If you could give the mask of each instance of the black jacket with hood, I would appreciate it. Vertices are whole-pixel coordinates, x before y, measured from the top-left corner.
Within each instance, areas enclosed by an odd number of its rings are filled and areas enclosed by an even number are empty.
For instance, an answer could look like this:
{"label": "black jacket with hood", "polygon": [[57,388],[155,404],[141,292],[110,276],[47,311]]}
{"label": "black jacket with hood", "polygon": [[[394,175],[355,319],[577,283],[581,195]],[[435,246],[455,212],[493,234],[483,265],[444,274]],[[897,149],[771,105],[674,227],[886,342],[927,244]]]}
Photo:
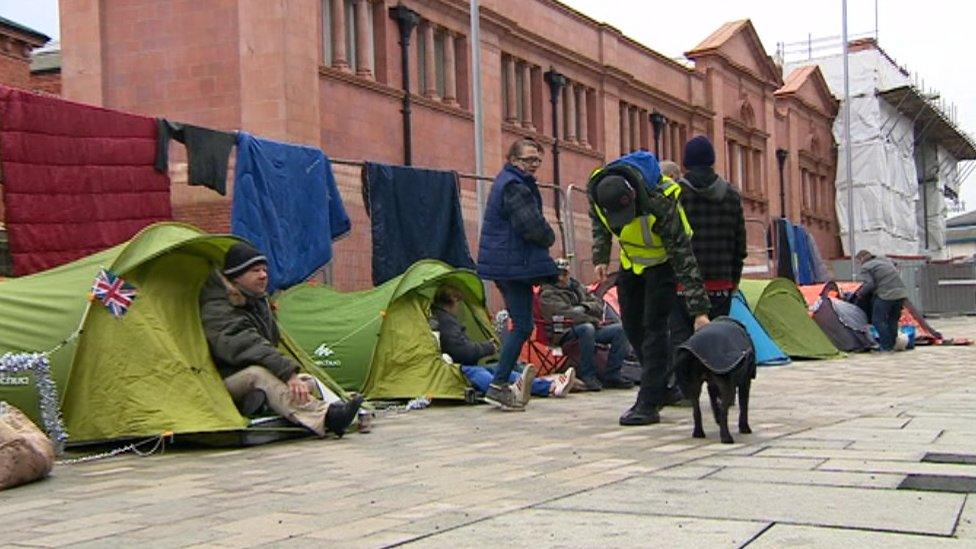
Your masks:
{"label": "black jacket with hood", "polygon": [[679,182],[682,187],[681,202],[693,231],[692,246],[702,277],[705,281],[729,281],[737,285],[741,277],[744,261],[747,254],[745,221],[740,195],[729,183],[720,177],[709,167],[694,167],[689,170]]}

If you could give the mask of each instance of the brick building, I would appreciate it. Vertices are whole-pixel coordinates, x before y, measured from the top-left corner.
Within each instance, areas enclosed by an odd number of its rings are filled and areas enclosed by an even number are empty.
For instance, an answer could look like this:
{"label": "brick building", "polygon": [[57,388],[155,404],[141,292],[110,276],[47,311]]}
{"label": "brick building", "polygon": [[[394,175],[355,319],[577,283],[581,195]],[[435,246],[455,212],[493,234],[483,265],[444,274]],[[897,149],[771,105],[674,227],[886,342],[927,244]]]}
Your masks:
{"label": "brick building", "polygon": [[[51,39],[42,33],[0,16],[0,84],[38,91],[51,92],[56,86],[59,90],[59,76],[52,77],[48,74],[41,76],[34,74],[32,70],[32,52],[46,44]],[[8,253],[6,233],[4,229],[4,206],[2,193],[0,193],[0,276],[10,275],[11,263]]]}
{"label": "brick building", "polygon": [[[502,165],[505,150],[516,137],[531,136],[550,146],[553,142],[553,120],[544,73],[552,67],[567,78],[557,103],[562,188],[583,184],[593,168],[628,151],[657,148],[662,158],[679,160],[684,141],[696,134],[708,134],[716,145],[718,171],[743,190],[752,248],[765,247],[764,226],[781,213],[810,227],[826,258],[838,255],[837,226],[832,204],[835,156],[830,127],[837,108],[817,68],[799,69],[784,80],[747,19],[726,24],[687,52],[688,64],[676,62],[553,0],[481,0],[481,67],[471,68],[468,2],[464,0],[404,0],[421,18],[407,50],[412,98],[412,164],[469,173],[475,172],[471,72],[478,69],[482,86],[486,172],[493,175]],[[227,130],[241,129],[270,138],[320,146],[332,159],[403,163],[401,34],[389,11],[393,0],[218,0],[187,2],[61,0],[62,79],[65,98]],[[358,165],[336,162],[335,171],[354,224],[353,235],[337,244],[342,267],[335,280],[344,289],[368,285],[370,260],[369,223],[362,206]],[[181,165],[172,166],[174,215],[211,230],[227,231],[230,202],[205,189],[185,185]],[[589,226],[582,194],[572,192],[575,249],[585,278],[589,278]],[[474,180],[462,177],[463,203],[470,241],[478,237]],[[788,150],[783,212],[775,149]],[[552,165],[549,150],[539,178],[552,181]],[[751,254],[750,263],[764,263],[763,253]],[[657,145],[652,118],[660,121]]]}

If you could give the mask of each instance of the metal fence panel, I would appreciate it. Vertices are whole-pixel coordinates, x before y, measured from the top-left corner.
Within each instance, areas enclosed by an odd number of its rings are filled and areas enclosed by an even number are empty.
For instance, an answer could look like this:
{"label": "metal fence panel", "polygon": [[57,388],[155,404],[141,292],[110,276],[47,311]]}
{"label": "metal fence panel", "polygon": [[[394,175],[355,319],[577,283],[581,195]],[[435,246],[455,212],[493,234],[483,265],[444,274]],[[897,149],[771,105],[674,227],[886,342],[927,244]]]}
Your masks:
{"label": "metal fence panel", "polygon": [[920,271],[919,286],[923,305],[922,309],[924,314],[965,314],[976,313],[976,267],[972,262],[962,264],[930,264]]}

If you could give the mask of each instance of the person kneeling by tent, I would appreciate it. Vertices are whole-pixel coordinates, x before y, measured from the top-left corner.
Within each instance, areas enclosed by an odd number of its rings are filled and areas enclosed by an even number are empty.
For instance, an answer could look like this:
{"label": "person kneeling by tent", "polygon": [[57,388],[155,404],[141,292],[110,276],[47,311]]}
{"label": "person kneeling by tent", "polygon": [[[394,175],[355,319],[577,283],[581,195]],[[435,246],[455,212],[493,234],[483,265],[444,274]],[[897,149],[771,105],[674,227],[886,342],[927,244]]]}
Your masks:
{"label": "person kneeling by tent", "polygon": [[[464,294],[457,288],[448,284],[440,286],[435,294],[431,312],[431,324],[433,329],[439,333],[441,351],[449,356],[454,363],[462,364],[461,370],[475,389],[483,394],[487,392],[494,376],[494,369],[477,365],[481,359],[496,354],[499,350],[495,341],[474,342],[467,336],[466,329],[458,318]],[[513,389],[523,403],[533,396],[548,396],[563,397],[567,396],[575,378],[573,370],[569,369],[566,373],[557,375],[550,379],[535,378],[535,367],[531,364],[526,366],[521,374],[514,371],[510,374],[508,381],[514,385]]]}
{"label": "person kneeling by tent", "polygon": [[894,264],[888,259],[876,256],[867,250],[861,250],[855,256],[861,267],[858,279],[863,283],[853,298],[854,302],[870,300],[869,316],[879,336],[879,344],[882,351],[890,351],[894,350],[899,328],[899,321],[904,301],[908,296],[907,289]]}
{"label": "person kneeling by tent", "polygon": [[292,422],[308,429],[321,437],[329,430],[341,437],[355,418],[364,398],[357,396],[346,403],[332,393],[323,394],[320,401],[309,392],[315,387],[314,379],[299,373],[299,365],[278,351],[280,332],[266,293],[268,281],[267,258],[248,243],[236,243],[227,251],[223,271],[215,269],[204,285],[200,296],[201,318],[211,355],[235,403],[242,412],[254,411],[253,399],[265,400],[272,410]]}

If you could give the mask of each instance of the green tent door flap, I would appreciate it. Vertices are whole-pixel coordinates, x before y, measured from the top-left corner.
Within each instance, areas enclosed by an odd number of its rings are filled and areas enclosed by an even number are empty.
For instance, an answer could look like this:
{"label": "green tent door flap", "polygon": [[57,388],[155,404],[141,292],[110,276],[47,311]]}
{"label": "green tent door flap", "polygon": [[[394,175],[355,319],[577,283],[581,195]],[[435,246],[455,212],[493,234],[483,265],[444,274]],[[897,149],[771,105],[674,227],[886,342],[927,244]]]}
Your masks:
{"label": "green tent door flap", "polygon": [[845,356],[830,341],[808,313],[806,302],[799,290],[793,282],[783,277],[769,280],[757,280],[743,279],[740,283],[740,288],[756,318],[782,350],[792,358],[817,359],[828,359]]}
{"label": "green tent door flap", "polygon": [[450,399],[463,399],[468,384],[459,367],[442,360],[438,342],[428,325],[429,309],[434,293],[441,284],[448,282],[460,289],[465,296],[465,307],[461,316],[470,337],[477,342],[495,338],[485,306],[484,288],[476,274],[469,270],[457,269],[437,260],[422,260],[412,265],[404,274],[370,290],[343,293],[324,285],[303,284],[280,293],[277,303],[280,323],[317,365],[321,367],[346,390],[360,392],[370,399],[408,399],[423,396]]}
{"label": "green tent door flap", "polygon": [[[198,293],[214,266],[222,264],[224,254],[238,239],[232,236],[210,235],[186,224],[161,223],[147,227],[128,242],[55,269],[0,283],[0,353],[43,352],[54,348],[83,325],[83,332],[50,357],[52,373],[59,391],[69,444],[156,435],[241,430],[249,423],[237,411],[212,362],[199,318]],[[138,289],[136,298],[125,317],[115,318],[97,302],[88,307],[87,295],[101,267],[114,271]],[[0,399],[13,403],[40,425],[37,396],[31,375],[27,384],[0,383]],[[284,333],[282,349],[327,385],[344,394]]]}

